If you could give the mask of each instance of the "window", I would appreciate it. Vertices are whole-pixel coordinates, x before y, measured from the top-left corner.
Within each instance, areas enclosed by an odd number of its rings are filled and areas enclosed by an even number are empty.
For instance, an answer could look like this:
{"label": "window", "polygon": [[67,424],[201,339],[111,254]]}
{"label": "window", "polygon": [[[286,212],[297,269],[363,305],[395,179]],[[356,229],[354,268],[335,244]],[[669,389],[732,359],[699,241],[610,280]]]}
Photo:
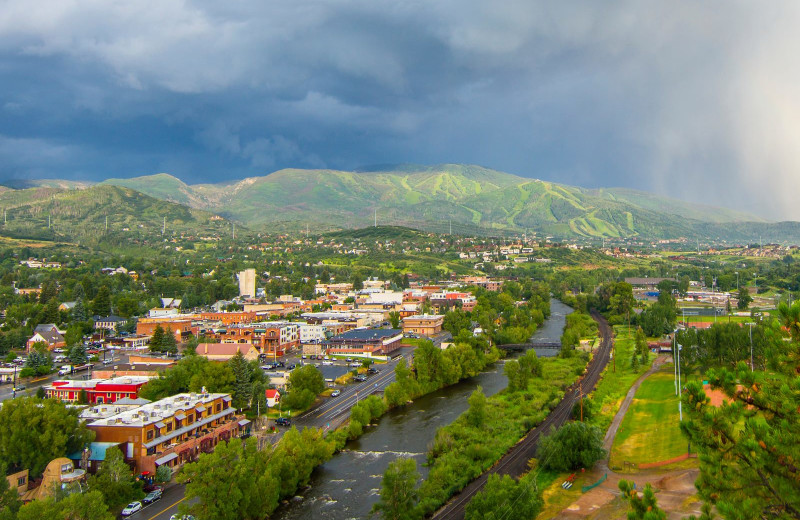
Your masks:
{"label": "window", "polygon": [[146,436],[147,440],[149,440],[153,439],[154,435],[154,434],[153,430],[148,430]]}
{"label": "window", "polygon": [[216,412],[220,412],[222,407],[222,406],[219,402],[216,406]]}
{"label": "window", "polygon": [[20,477],[18,479],[17,487],[20,487],[25,485],[26,483],[26,477],[24,476]]}
{"label": "window", "polygon": [[190,423],[194,422],[194,416],[193,414],[189,414],[187,417],[187,424],[192,424]]}
{"label": "window", "polygon": [[171,422],[167,424],[166,429],[167,432],[171,432],[173,429],[173,425]]}

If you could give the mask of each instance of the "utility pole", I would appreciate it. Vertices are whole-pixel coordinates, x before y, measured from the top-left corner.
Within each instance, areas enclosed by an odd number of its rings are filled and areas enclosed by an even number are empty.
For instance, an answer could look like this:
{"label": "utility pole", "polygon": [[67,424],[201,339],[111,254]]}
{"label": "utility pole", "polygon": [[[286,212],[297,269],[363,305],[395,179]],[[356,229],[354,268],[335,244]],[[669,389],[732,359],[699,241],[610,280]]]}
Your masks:
{"label": "utility pole", "polygon": [[579,382],[580,403],[580,419],[582,423],[583,421],[583,399],[582,386],[582,382],[583,381]]}
{"label": "utility pole", "polygon": [[374,227],[377,227],[377,209],[375,209],[374,214]]}
{"label": "utility pole", "polygon": [[452,221],[450,218],[449,223],[449,234],[452,235]]}
{"label": "utility pole", "polygon": [[48,216],[48,229],[52,228],[51,227],[51,218],[49,214]]}
{"label": "utility pole", "polygon": [[235,240],[235,222],[233,222],[232,225],[232,239]]}
{"label": "utility pole", "polygon": [[108,229],[108,218],[106,214],[105,219],[105,230],[107,233]]}
{"label": "utility pole", "polygon": [[166,218],[164,215],[163,220],[162,233],[162,237],[165,233],[166,225]]}
{"label": "utility pole", "polygon": [[752,333],[752,326],[757,325],[753,322],[747,322],[746,325],[748,325],[749,329],[750,349],[751,372],[755,371],[754,370],[753,350]]}

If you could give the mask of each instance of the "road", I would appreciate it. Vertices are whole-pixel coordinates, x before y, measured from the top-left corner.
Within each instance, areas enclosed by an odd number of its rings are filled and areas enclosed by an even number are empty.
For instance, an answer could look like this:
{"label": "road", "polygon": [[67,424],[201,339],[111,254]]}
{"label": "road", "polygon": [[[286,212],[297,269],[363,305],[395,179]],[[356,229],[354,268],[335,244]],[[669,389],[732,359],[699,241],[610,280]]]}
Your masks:
{"label": "road", "polygon": [[[340,396],[324,399],[308,411],[292,419],[293,425],[299,429],[311,427],[315,428],[334,429],[347,418],[350,410],[357,402],[374,393],[382,391],[395,380],[394,368],[399,361],[400,357],[376,367],[381,371],[369,377],[366,382],[339,387],[341,392]],[[178,513],[178,505],[185,501],[185,486],[177,484],[166,489],[163,498],[155,504],[146,507],[141,511],[127,518],[133,520],[169,520],[170,516]],[[412,348],[403,348],[400,352],[402,357],[410,361],[413,352]],[[276,444],[286,430],[279,427],[279,434],[272,440],[272,444]]]}
{"label": "road", "polygon": [[[45,376],[20,381],[19,379],[17,384],[24,384],[26,388],[20,392],[16,392],[16,396],[31,395],[35,395],[38,388],[46,386],[57,380],[72,379],[81,379],[89,374],[88,370],[76,372],[74,376],[60,376],[56,373]],[[15,397],[12,383],[0,384],[0,402]],[[120,351],[116,351],[116,363],[122,364],[127,363],[128,353]],[[100,361],[92,365],[92,370],[105,368],[109,368]]]}

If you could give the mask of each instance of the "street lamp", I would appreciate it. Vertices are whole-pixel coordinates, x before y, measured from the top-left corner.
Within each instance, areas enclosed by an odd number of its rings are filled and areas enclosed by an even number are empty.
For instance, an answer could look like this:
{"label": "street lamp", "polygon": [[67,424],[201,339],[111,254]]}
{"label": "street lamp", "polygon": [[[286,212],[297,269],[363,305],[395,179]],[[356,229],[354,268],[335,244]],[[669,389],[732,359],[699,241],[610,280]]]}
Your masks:
{"label": "street lamp", "polygon": [[737,270],[735,273],[737,277],[737,293],[739,290],[739,273]]}
{"label": "street lamp", "polygon": [[755,371],[754,370],[753,352],[752,331],[752,326],[757,325],[753,322],[748,322],[745,324],[749,326],[750,351],[751,365],[751,372]]}

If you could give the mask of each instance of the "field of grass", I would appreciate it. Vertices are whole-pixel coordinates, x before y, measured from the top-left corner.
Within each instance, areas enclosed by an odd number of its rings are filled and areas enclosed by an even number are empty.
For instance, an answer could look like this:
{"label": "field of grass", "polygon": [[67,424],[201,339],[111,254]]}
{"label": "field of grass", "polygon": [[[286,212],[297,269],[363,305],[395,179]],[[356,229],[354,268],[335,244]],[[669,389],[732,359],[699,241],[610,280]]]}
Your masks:
{"label": "field of grass", "polygon": [[[590,422],[599,427],[605,432],[608,428],[626,393],[639,376],[648,370],[650,363],[641,365],[634,371],[631,366],[631,360],[634,347],[634,330],[625,326],[615,326],[615,359],[610,362],[604,371],[602,377],[595,390],[590,396],[595,408],[595,412]],[[654,354],[650,354],[650,361],[654,358]]]}
{"label": "field of grass", "polygon": [[662,369],[648,377],[639,388],[621,425],[614,442],[609,463],[611,467],[623,468],[625,462],[636,464],[663,461],[682,455],[687,449],[687,442],[680,432],[679,423],[678,398],[675,393],[672,365],[665,365]]}

